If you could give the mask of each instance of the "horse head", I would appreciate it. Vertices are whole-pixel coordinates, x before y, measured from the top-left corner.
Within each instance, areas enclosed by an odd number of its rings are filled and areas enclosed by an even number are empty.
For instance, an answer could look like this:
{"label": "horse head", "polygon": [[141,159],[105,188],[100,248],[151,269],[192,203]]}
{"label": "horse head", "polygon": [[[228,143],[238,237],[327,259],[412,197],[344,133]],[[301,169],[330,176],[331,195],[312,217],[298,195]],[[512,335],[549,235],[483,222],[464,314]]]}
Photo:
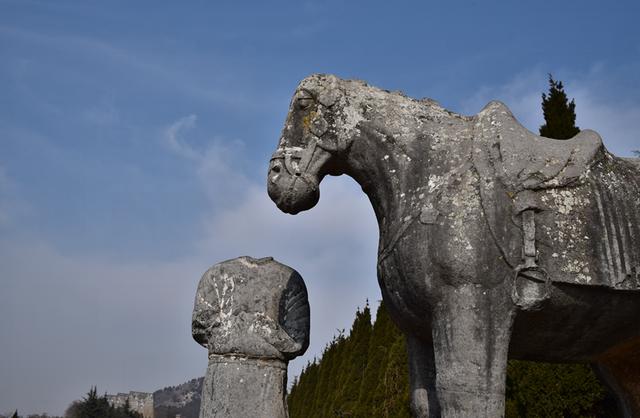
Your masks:
{"label": "horse head", "polygon": [[268,176],[268,194],[281,211],[292,214],[312,208],[319,201],[319,184],[325,175],[339,175],[343,173],[343,162],[351,144],[355,123],[345,116],[345,110],[348,106],[345,91],[341,86],[342,80],[330,75],[312,75],[300,82],[292,99],[283,131],[277,149],[271,158]]}

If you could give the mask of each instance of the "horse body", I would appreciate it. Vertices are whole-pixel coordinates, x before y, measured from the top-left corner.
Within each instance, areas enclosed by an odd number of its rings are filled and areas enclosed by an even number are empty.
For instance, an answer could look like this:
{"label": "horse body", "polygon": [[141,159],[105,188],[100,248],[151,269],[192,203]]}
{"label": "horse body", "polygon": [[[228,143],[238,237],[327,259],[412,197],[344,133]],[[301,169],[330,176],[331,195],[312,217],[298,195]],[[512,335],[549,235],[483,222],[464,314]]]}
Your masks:
{"label": "horse body", "polygon": [[[417,100],[371,87],[359,81],[341,80],[331,76],[312,76],[302,81],[295,94],[279,146],[271,162],[268,183],[270,197],[286,212],[293,213],[313,207],[319,197],[318,184],[325,175],[349,174],[360,184],[372,203],[380,229],[378,279],[389,313],[408,338],[413,413],[417,416],[502,416],[507,357],[554,361],[597,361],[614,348],[632,342],[640,336],[640,299],[638,273],[640,262],[640,174],[637,168],[608,154],[594,132],[582,133],[583,137],[564,143],[534,136],[519,125],[503,104],[491,103],[478,116],[468,117],[449,112],[430,100]],[[543,149],[539,151],[519,145],[528,137]],[[628,393],[633,387],[619,382]]]}

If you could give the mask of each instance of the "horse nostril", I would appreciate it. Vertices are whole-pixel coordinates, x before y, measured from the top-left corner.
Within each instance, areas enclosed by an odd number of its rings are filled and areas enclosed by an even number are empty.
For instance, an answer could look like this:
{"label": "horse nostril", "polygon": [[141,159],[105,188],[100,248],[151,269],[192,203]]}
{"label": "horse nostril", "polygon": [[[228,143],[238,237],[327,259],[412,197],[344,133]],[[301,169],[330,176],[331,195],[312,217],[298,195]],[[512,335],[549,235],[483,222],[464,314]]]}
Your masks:
{"label": "horse nostril", "polygon": [[296,172],[295,175],[295,176],[300,177],[301,175],[301,173],[300,172]]}
{"label": "horse nostril", "polygon": [[279,165],[274,165],[276,166],[273,166],[271,170],[276,173],[280,173],[281,170]]}

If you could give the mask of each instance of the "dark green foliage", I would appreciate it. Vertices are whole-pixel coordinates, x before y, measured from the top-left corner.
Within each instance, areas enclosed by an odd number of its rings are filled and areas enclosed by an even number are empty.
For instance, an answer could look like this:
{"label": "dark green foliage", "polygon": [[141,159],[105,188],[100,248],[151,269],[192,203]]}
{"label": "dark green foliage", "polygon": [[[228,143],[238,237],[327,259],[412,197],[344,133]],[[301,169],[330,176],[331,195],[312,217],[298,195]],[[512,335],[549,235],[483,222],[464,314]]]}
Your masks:
{"label": "dark green foliage", "polygon": [[80,414],[78,418],[101,418],[110,415],[110,406],[107,401],[106,396],[100,397],[97,396],[97,387],[92,387],[85,398],[81,402],[79,410]]}
{"label": "dark green foliage", "polygon": [[383,384],[387,370],[388,361],[394,342],[402,338],[402,335],[392,322],[383,304],[380,304],[376,314],[376,320],[372,332],[371,341],[369,345],[368,360],[363,381],[360,387],[359,402],[359,411],[361,416],[374,416],[375,407],[384,403],[386,395]]}
{"label": "dark green foliage", "polygon": [[588,365],[580,364],[554,364],[517,361],[510,361],[508,367],[506,405],[506,417],[522,417],[593,417],[616,416],[615,411],[607,411],[605,402],[606,391]]}
{"label": "dark green foliage", "polygon": [[398,336],[390,348],[386,361],[386,368],[381,380],[378,382],[377,397],[380,400],[374,404],[373,413],[371,416],[380,417],[391,417],[395,418],[410,417],[409,400],[409,384],[406,346],[404,336]]}
{"label": "dark green foliage", "polygon": [[359,392],[352,388],[360,388],[367,364],[367,360],[372,329],[370,310],[368,304],[362,312],[357,312],[349,337],[346,341],[345,348],[346,353],[343,360],[338,379],[338,392],[334,404],[346,413],[352,413],[358,408]]}
{"label": "dark green foliage", "polygon": [[341,332],[325,350],[322,358],[327,360],[324,366],[318,368],[317,383],[310,402],[305,408],[315,411],[322,416],[333,416],[333,402],[335,399],[338,386],[336,384],[339,371],[342,364],[344,348],[346,343],[346,339]]}
{"label": "dark green foliage", "polygon": [[[367,308],[357,314],[350,333],[346,338],[341,332],[325,349],[321,359],[308,364],[293,384],[287,400],[291,418],[317,418],[334,417],[409,418],[409,388],[406,347],[404,337],[396,327],[381,304],[377,311],[375,324],[371,327],[367,322],[371,319]],[[508,366],[506,404],[506,414],[507,418],[526,417],[616,417],[615,403],[611,400],[589,366],[580,364],[572,365],[510,361]],[[366,358],[362,358],[366,348]]]}
{"label": "dark green foliage", "polygon": [[407,359],[404,338],[390,320],[383,305],[378,308],[375,324],[372,328],[370,311],[368,306],[357,313],[349,335],[345,337],[342,332],[325,348],[321,360],[308,364],[293,385],[287,400],[291,418],[330,417],[388,417],[409,418],[409,401]]}
{"label": "dark green foliage", "polygon": [[305,412],[309,405],[313,405],[313,401],[317,386],[318,378],[319,366],[314,359],[313,363],[308,364],[303,371],[305,378],[298,381],[294,381],[291,391],[288,398],[290,417],[300,417],[305,416]]}
{"label": "dark green foliage", "polygon": [[569,102],[563,86],[562,82],[554,80],[549,73],[549,90],[548,95],[542,92],[542,105],[545,122],[540,128],[540,135],[550,138],[559,139],[569,139],[581,131],[575,124],[576,115],[575,112],[575,103],[573,99]]}
{"label": "dark green foliage", "polygon": [[92,387],[85,397],[80,401],[74,401],[67,410],[65,414],[66,418],[142,418],[141,414],[135,411],[131,410],[128,400],[123,407],[114,407],[109,404],[106,395],[98,396],[96,387]]}

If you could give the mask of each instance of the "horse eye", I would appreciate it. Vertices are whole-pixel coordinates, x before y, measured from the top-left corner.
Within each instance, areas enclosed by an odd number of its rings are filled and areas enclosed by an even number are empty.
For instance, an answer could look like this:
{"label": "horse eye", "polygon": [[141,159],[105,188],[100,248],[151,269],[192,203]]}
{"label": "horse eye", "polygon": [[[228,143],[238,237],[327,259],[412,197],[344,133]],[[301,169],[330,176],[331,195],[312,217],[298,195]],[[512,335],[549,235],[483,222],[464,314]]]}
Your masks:
{"label": "horse eye", "polygon": [[301,97],[297,99],[297,107],[302,110],[306,109],[312,105],[314,101],[313,98],[307,97]]}

